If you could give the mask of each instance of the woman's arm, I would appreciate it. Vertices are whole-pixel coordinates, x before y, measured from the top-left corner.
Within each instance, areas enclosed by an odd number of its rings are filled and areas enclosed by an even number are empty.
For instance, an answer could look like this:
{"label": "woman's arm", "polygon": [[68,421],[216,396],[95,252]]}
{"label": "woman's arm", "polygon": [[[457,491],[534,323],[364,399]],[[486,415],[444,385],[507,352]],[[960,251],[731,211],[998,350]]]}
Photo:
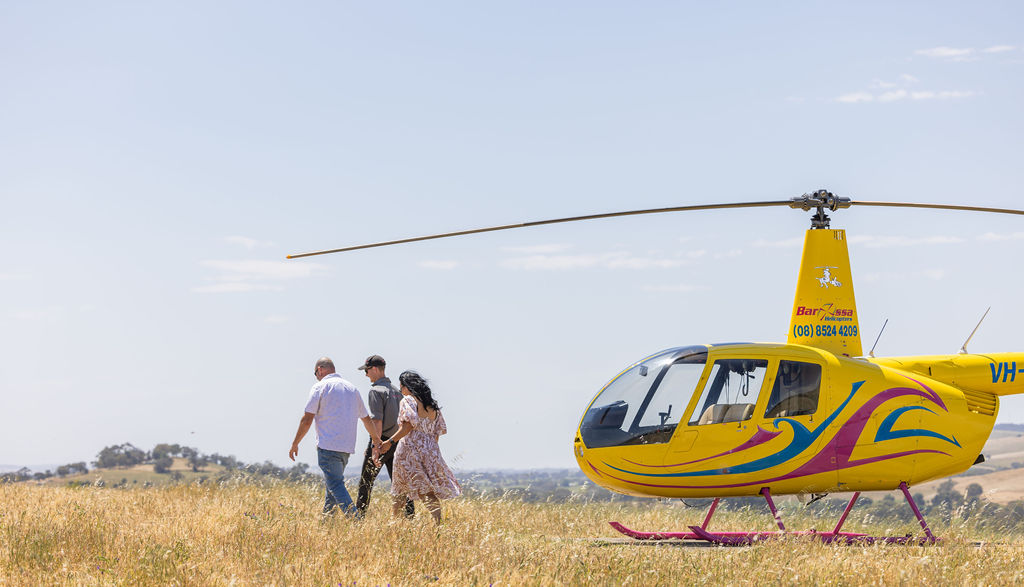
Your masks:
{"label": "woman's arm", "polygon": [[385,445],[395,444],[402,438],[407,435],[412,431],[413,427],[408,421],[402,421],[399,430],[390,437],[389,439],[383,440],[382,451],[388,450]]}

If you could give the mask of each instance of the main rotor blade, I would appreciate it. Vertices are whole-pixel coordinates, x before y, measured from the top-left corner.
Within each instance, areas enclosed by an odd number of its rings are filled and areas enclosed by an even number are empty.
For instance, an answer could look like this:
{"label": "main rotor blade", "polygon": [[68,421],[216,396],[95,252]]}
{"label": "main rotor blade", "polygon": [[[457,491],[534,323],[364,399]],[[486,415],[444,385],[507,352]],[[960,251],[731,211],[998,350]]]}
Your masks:
{"label": "main rotor blade", "polygon": [[326,254],[342,252],[436,239],[488,232],[554,224],[627,216],[676,212],[736,208],[749,208],[779,206],[790,206],[790,200],[773,201],[696,205],[639,210],[588,215],[512,224],[423,236],[319,251],[288,255],[287,259],[293,259]]}
{"label": "main rotor blade", "polygon": [[1024,210],[971,206],[940,204],[889,202],[852,201],[850,205],[857,206],[889,207],[934,209],[984,212],[1008,214],[1020,215],[1024,215]]}

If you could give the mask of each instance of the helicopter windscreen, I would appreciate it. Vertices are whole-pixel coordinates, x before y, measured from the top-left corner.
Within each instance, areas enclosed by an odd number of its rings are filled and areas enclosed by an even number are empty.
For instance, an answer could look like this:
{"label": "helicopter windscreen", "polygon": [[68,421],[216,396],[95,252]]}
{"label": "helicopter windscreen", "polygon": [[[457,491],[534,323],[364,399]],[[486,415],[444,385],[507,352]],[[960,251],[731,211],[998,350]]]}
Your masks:
{"label": "helicopter windscreen", "polygon": [[668,443],[699,381],[707,360],[707,348],[700,346],[674,349],[651,357],[637,364],[607,384],[585,415],[581,427],[581,438],[587,446],[593,448],[637,444]]}

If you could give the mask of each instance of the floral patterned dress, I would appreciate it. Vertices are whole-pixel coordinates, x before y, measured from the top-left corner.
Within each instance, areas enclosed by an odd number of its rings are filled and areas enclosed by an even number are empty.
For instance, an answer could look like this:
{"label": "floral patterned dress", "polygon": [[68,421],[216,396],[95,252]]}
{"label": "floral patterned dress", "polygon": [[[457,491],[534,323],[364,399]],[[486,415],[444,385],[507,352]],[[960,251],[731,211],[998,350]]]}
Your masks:
{"label": "floral patterned dress", "polygon": [[395,452],[393,464],[392,495],[405,497],[415,500],[421,500],[432,492],[438,499],[448,499],[461,495],[461,489],[454,475],[443,459],[438,444],[438,437],[447,432],[445,421],[439,410],[434,419],[418,416],[418,402],[411,396],[404,396],[400,403],[398,423],[409,422],[413,427],[412,431],[400,440]]}

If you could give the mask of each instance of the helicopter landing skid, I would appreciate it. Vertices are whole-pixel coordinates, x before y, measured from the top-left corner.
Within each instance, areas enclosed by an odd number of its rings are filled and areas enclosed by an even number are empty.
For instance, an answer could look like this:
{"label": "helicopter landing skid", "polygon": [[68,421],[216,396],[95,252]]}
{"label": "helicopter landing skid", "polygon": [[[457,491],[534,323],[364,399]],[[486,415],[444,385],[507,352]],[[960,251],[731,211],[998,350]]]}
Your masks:
{"label": "helicopter landing skid", "polygon": [[631,529],[617,522],[609,522],[616,531],[637,540],[698,540],[714,544],[731,546],[748,545],[758,542],[783,538],[795,538],[808,537],[820,540],[827,544],[873,544],[877,543],[892,544],[934,544],[941,540],[933,535],[911,495],[905,481],[899,486],[925,533],[925,537],[915,538],[910,535],[894,537],[878,537],[860,533],[840,532],[841,528],[861,493],[855,492],[840,518],[834,530],[830,532],[806,531],[787,531],[772,499],[768,488],[763,488],[760,493],[764,496],[780,531],[750,532],[713,532],[706,530],[710,520],[721,498],[715,498],[702,526],[690,526],[690,532],[644,532]]}

